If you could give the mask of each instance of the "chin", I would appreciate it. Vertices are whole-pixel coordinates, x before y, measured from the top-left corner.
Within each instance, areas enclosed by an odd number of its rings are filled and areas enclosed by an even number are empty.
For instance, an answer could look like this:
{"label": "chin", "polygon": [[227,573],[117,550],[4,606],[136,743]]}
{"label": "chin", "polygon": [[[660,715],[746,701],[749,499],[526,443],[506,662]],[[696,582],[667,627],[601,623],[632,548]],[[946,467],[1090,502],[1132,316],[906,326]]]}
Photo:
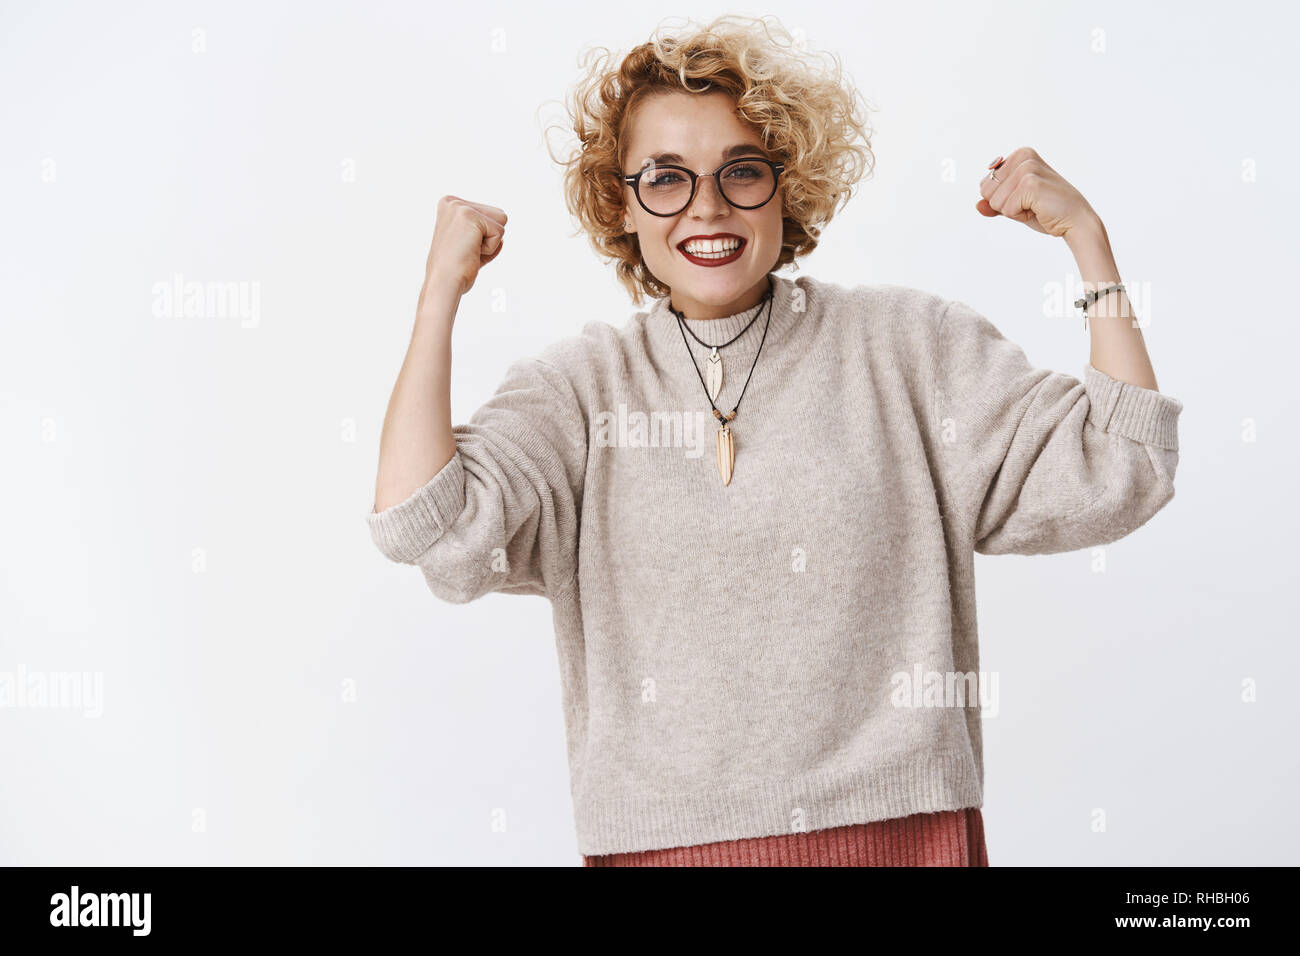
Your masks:
{"label": "chin", "polygon": [[721,301],[735,297],[750,288],[763,277],[763,273],[750,268],[723,267],[715,269],[710,269],[688,266],[683,269],[675,269],[674,274],[682,289],[699,291],[695,297],[703,301],[716,297]]}

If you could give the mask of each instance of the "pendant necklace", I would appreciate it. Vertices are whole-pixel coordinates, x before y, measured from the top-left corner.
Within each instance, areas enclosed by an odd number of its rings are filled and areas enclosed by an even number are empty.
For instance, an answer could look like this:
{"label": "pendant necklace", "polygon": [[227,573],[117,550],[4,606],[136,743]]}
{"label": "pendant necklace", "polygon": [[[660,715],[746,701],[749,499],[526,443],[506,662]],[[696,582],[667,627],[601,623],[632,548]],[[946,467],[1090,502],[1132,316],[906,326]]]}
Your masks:
{"label": "pendant necklace", "polygon": [[706,389],[711,401],[716,401],[723,382],[723,373],[722,358],[719,354],[719,350],[732,344],[747,332],[763,311],[761,302],[753,317],[739,333],[727,342],[716,346],[712,346],[702,341],[682,320],[683,316],[675,310],[671,310],[678,318],[680,323],[697,343],[706,348],[712,350],[707,360],[706,367],[707,380]]}
{"label": "pendant necklace", "polygon": [[[690,357],[708,397],[715,416],[721,423],[717,436],[717,465],[724,486],[729,485],[734,469],[735,452],[732,431],[730,423],[736,416],[740,403],[751,379],[770,324],[773,290],[769,290],[754,316],[741,332],[730,341],[714,347],[700,340],[686,325],[683,315],[670,307],[670,311],[676,316]],[[762,311],[762,304],[767,304],[767,318],[762,338],[741,394],[731,412],[724,416],[714,403],[721,388],[721,358],[717,354],[719,349],[731,344],[747,331]],[[686,338],[687,331],[703,346],[713,350],[708,360],[710,378],[707,384],[700,371]]]}

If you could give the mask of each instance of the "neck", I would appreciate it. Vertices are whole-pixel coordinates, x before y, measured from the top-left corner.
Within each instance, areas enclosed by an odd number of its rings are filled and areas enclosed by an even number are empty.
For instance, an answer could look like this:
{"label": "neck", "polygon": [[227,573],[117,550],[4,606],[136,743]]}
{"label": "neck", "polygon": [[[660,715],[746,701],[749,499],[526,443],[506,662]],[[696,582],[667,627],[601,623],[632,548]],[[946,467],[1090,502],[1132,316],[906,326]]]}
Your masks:
{"label": "neck", "polygon": [[799,281],[773,273],[770,277],[771,305],[757,298],[753,307],[735,314],[711,320],[689,318],[679,319],[670,309],[669,296],[660,297],[645,315],[644,324],[651,360],[660,372],[674,380],[674,385],[693,395],[700,385],[693,357],[701,364],[708,359],[711,349],[701,344],[718,345],[730,343],[725,350],[726,361],[746,370],[757,355],[760,341],[767,335],[758,368],[772,374],[771,360],[782,351],[782,343],[807,320],[807,313],[816,310],[816,300],[804,298],[811,287],[807,280]]}
{"label": "neck", "polygon": [[750,310],[759,304],[773,289],[770,274],[764,276],[755,286],[739,299],[721,305],[713,306],[698,303],[681,296],[682,304],[678,306],[678,297],[670,292],[669,308],[676,314],[688,320],[704,320],[725,318]]}

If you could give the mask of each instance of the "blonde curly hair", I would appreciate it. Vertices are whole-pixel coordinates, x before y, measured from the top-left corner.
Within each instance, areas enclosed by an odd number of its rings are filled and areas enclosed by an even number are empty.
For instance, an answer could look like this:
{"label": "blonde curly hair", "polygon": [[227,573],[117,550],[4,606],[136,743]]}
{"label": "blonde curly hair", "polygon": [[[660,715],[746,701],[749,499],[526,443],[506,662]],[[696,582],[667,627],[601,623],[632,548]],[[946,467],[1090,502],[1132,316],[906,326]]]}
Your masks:
{"label": "blonde curly hair", "polygon": [[873,170],[868,110],[833,54],[808,53],[775,18],[753,18],[725,15],[700,28],[687,21],[684,33],[669,33],[663,21],[650,38],[617,61],[608,47],[595,46],[579,56],[579,65],[586,71],[572,90],[566,112],[578,140],[567,159],[558,159],[546,143],[551,158],[564,166],[564,191],[567,208],[580,225],[572,235],[585,231],[598,254],[615,262],[617,278],[639,306],[646,295],[659,299],[671,291],[649,271],[640,252],[638,235],[623,230],[625,134],[636,107],[648,97],[674,91],[693,93],[724,91],[735,97],[737,117],[753,125],[770,156],[786,165],[780,181],[783,210],[783,237],[777,268],[811,252],[818,245],[821,229],[852,195],[854,185]]}

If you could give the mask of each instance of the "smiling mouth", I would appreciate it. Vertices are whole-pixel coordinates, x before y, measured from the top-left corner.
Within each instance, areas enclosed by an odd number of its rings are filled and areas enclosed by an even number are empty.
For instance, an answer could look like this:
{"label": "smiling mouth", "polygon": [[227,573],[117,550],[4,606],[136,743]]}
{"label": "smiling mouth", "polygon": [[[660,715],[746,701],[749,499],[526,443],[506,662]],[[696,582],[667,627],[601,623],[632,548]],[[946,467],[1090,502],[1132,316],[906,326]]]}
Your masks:
{"label": "smiling mouth", "polygon": [[686,259],[694,264],[705,266],[714,266],[727,264],[739,258],[748,243],[745,239],[738,237],[731,241],[735,243],[733,248],[730,243],[722,244],[722,248],[712,249],[713,243],[703,243],[696,247],[696,252],[687,252],[687,242],[678,243],[677,248]]}

